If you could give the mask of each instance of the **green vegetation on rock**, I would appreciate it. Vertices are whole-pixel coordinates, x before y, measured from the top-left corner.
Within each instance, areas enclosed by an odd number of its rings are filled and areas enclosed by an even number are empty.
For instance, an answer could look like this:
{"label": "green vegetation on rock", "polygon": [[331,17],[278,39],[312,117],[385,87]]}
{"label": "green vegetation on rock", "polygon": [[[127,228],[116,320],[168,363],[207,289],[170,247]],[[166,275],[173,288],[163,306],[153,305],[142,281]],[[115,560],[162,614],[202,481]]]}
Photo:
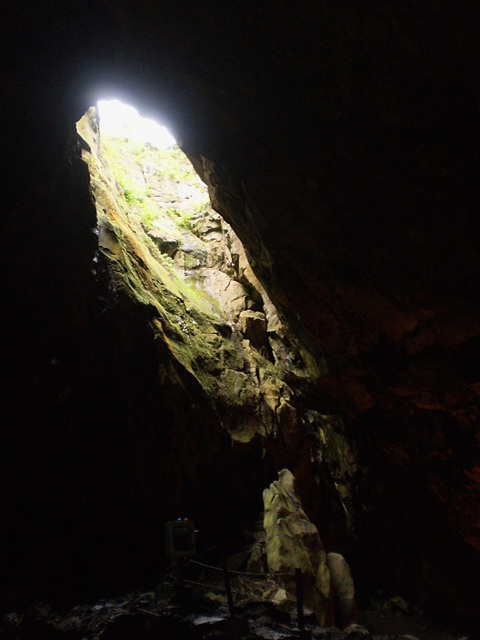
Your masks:
{"label": "green vegetation on rock", "polygon": [[111,276],[117,287],[139,304],[149,308],[153,332],[168,346],[174,367],[162,367],[165,371],[180,366],[196,378],[226,429],[234,440],[248,442],[258,435],[269,439],[282,430],[286,439],[304,425],[297,418],[295,395],[286,379],[292,379],[301,386],[321,374],[315,360],[289,332],[287,325],[279,316],[248,264],[243,248],[233,232],[210,206],[206,188],[181,150],[177,148],[163,150],[122,139],[99,137],[95,112],[92,108],[78,124],[79,133],[87,140],[92,152],[83,155],[90,168],[92,188],[95,196],[99,231],[99,249],[107,258]]}
{"label": "green vegetation on rock", "polygon": [[169,220],[180,229],[193,229],[195,217],[202,214],[209,209],[210,204],[206,188],[181,150],[177,146],[170,149],[159,149],[149,144],[143,144],[125,139],[102,136],[101,140],[103,157],[110,167],[113,175],[122,189],[125,199],[131,208],[131,214],[136,215],[146,232],[165,226],[165,219]]}

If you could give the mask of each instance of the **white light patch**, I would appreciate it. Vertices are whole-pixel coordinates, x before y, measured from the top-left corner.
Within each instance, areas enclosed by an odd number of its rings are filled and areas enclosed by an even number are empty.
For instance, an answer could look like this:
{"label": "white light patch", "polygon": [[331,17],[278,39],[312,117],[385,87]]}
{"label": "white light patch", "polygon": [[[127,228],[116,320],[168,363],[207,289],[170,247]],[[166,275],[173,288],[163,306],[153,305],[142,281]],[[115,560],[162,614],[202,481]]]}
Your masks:
{"label": "white light patch", "polygon": [[143,118],[134,107],[125,104],[117,100],[98,100],[97,107],[100,119],[100,126],[101,132],[107,135],[118,137],[123,137],[135,141],[148,142],[158,148],[165,149],[176,145],[176,141],[167,129],[163,126],[151,119]]}

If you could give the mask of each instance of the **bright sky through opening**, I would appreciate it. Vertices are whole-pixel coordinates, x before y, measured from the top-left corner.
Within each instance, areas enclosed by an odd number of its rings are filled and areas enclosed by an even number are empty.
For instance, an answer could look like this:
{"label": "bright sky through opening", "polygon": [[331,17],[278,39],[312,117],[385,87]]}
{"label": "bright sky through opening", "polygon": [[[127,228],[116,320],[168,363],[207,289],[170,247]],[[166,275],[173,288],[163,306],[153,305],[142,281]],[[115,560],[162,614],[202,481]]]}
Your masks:
{"label": "bright sky through opening", "polygon": [[123,137],[135,141],[148,142],[160,149],[165,149],[174,146],[176,141],[167,129],[151,119],[143,118],[134,107],[124,104],[118,100],[98,100],[97,107],[100,119],[101,132],[107,135],[118,137]]}

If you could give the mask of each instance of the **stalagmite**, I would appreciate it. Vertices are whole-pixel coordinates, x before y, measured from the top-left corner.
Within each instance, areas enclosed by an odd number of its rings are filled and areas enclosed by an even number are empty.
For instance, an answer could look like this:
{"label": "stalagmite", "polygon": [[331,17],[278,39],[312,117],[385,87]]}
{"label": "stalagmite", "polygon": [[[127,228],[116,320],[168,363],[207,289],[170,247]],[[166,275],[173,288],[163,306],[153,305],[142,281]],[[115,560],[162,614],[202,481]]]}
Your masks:
{"label": "stalagmite", "polygon": [[266,534],[266,551],[269,570],[275,573],[284,574],[279,578],[289,592],[295,593],[295,569],[300,567],[302,574],[305,604],[312,609],[321,625],[330,624],[332,620],[331,577],[325,550],[317,529],[309,520],[302,507],[300,500],[295,491],[295,480],[293,475],[287,468],[279,471],[279,480],[273,482],[263,494],[265,512],[264,523]]}

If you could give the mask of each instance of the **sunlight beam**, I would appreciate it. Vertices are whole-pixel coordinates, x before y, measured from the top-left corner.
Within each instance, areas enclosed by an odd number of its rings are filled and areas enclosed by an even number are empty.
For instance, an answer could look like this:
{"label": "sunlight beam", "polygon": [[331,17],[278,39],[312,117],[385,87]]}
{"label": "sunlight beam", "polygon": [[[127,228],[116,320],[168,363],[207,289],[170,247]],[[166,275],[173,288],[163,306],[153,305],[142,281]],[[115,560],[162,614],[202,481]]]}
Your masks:
{"label": "sunlight beam", "polygon": [[97,108],[100,120],[100,127],[103,134],[108,136],[121,137],[136,141],[147,143],[147,142],[160,149],[166,149],[176,145],[176,141],[167,128],[159,124],[151,119],[143,118],[134,107],[125,104],[118,100],[99,100],[97,104]]}

